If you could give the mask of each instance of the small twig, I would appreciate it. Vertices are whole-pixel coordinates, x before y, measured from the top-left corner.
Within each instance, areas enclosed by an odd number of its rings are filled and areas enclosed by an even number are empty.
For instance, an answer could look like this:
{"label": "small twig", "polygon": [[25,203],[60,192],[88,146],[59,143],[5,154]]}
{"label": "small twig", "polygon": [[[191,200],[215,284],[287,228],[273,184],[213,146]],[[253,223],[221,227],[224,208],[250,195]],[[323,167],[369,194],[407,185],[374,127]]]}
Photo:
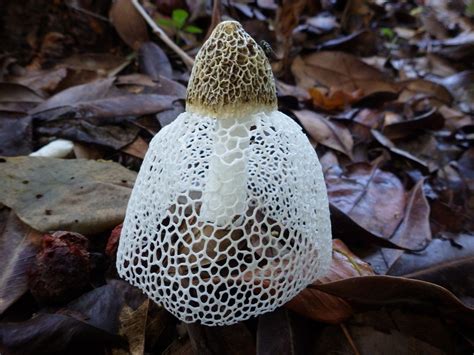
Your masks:
{"label": "small twig", "polygon": [[209,28],[205,37],[207,40],[211,34],[214,29],[221,21],[221,13],[222,11],[221,0],[214,0],[213,3],[213,7],[211,20],[211,24]]}
{"label": "small twig", "polygon": [[343,332],[351,347],[355,355],[360,355],[360,353],[357,348],[346,326],[342,323],[341,322],[340,326],[343,331]]}
{"label": "small twig", "polygon": [[110,21],[108,18],[83,8],[66,2],[66,6],[74,10],[82,13],[89,16],[96,18],[105,22],[110,23]]}
{"label": "small twig", "polygon": [[191,69],[195,61],[185,52],[171,40],[168,36],[155,22],[148,14],[139,2],[138,0],[132,0],[132,3],[137,10],[140,14],[145,20],[152,29],[154,33],[156,33],[161,40],[166,44],[174,51],[178,54],[188,68]]}

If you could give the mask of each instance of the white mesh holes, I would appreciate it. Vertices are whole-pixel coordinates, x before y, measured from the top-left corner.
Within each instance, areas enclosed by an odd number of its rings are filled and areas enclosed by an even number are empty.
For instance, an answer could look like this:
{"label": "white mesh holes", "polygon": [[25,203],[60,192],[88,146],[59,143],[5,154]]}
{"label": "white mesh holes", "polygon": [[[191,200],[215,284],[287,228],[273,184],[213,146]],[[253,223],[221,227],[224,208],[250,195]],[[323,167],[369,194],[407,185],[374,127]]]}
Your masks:
{"label": "white mesh holes", "polygon": [[272,310],[288,301],[311,282],[326,273],[331,259],[331,233],[326,189],[317,156],[299,126],[282,113],[275,111],[270,114],[260,113],[241,121],[223,124],[217,120],[191,113],[183,113],[171,124],[162,129],[153,139],[139,174],[130,200],[118,250],[117,267],[121,277],[143,290],[148,296],[186,323],[198,321],[207,325],[220,325],[231,324]]}

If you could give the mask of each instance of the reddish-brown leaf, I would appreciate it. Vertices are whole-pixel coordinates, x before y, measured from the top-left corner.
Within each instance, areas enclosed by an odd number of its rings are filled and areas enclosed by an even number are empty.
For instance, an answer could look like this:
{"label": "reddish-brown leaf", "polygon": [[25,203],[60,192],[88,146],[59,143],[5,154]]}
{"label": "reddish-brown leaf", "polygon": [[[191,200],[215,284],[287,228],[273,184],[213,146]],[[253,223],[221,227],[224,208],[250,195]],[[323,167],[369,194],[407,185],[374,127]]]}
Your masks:
{"label": "reddish-brown leaf", "polygon": [[253,354],[256,352],[254,339],[244,323],[240,322],[229,326],[225,326],[209,327],[201,325],[197,323],[192,323],[186,325],[193,349],[195,354],[219,354],[240,355]]}
{"label": "reddish-brown leaf", "polygon": [[383,276],[362,276],[337,281],[324,284],[313,284],[312,287],[335,296],[365,304],[380,305],[401,305],[406,304],[427,306],[445,316],[451,317],[473,325],[474,315],[474,309],[463,304],[456,296],[446,289],[433,283],[401,277]]}
{"label": "reddish-brown leaf", "polygon": [[54,91],[59,84],[67,75],[67,70],[64,68],[52,68],[54,69],[31,71],[27,71],[25,75],[15,79],[16,83],[24,85],[36,91],[41,92],[45,92],[50,93]]}
{"label": "reddish-brown leaf", "polygon": [[295,114],[312,139],[316,142],[341,152],[352,159],[353,139],[348,129],[340,123],[332,121],[315,112],[307,110],[302,110],[300,111],[294,111]]}
{"label": "reddish-brown leaf", "polygon": [[452,101],[452,97],[450,93],[446,88],[441,85],[428,80],[420,79],[414,79],[400,84],[403,89],[400,95],[399,100],[403,102],[411,102],[420,100],[422,98],[426,98],[432,105],[437,106],[444,104],[450,104]]}
{"label": "reddish-brown leaf", "polygon": [[165,77],[171,80],[173,72],[171,64],[165,52],[156,44],[152,42],[146,42],[141,45],[138,53],[139,57],[139,66],[140,72],[147,75],[153,79],[153,80],[157,80],[161,77]]}
{"label": "reddish-brown leaf", "polygon": [[[312,288],[306,288],[284,306],[295,312],[318,321],[335,324],[341,323],[350,317],[353,312],[352,307],[344,300]],[[333,242],[333,254],[332,263],[328,274],[315,282],[315,284],[325,283],[352,277],[370,275],[374,274],[370,266],[352,253],[342,241],[335,239]]]}
{"label": "reddish-brown leaf", "polygon": [[405,137],[410,135],[414,133],[417,129],[432,130],[438,130],[444,127],[444,117],[437,112],[436,108],[434,108],[427,112],[408,120],[405,120],[385,125],[383,131],[384,134],[391,139],[396,139]]}
{"label": "reddish-brown leaf", "polygon": [[421,253],[404,253],[391,267],[387,274],[394,276],[401,276],[428,281],[437,284],[446,288],[453,292],[468,304],[473,305],[472,296],[474,293],[474,284],[471,280],[471,272],[474,262],[474,238],[467,234],[461,234],[456,236],[451,240],[437,238],[432,240],[429,246]]}
{"label": "reddish-brown leaf", "polygon": [[284,305],[285,307],[305,317],[325,323],[336,324],[340,323],[348,319],[353,313],[353,309],[345,300],[315,289],[306,288],[290,301]]}
{"label": "reddish-brown leaf", "polygon": [[338,89],[347,92],[353,92],[360,90],[366,96],[379,92],[398,92],[398,86],[377,69],[365,63],[353,55],[342,52],[321,51],[302,57],[300,56],[296,57],[292,65],[291,69],[297,81],[298,85],[308,89],[314,86],[322,86],[329,88]]}
{"label": "reddish-brown leaf", "polygon": [[139,136],[133,141],[133,142],[122,149],[122,152],[129,154],[136,157],[143,160],[148,149],[148,144],[144,139]]}
{"label": "reddish-brown leaf", "polygon": [[23,295],[28,289],[28,270],[34,262],[36,253],[41,239],[41,234],[35,231],[25,224],[11,211],[4,209],[0,214],[0,315],[11,305]]}
{"label": "reddish-brown leaf", "polygon": [[29,112],[33,114],[43,111],[58,107],[62,107],[84,101],[97,100],[106,97],[114,82],[115,78],[106,78],[108,79],[99,80],[86,84],[74,86],[58,93],[47,100]]}
{"label": "reddish-brown leaf", "polygon": [[347,92],[339,89],[327,91],[328,90],[322,90],[318,88],[310,88],[309,92],[311,96],[313,105],[316,107],[329,111],[334,110],[342,110],[348,106],[360,100],[363,96],[363,92],[359,89],[355,91],[351,92]]}
{"label": "reddish-brown leaf", "polygon": [[295,354],[295,336],[288,310],[280,308],[272,312],[260,316],[258,321],[257,336],[257,355],[289,354]]}
{"label": "reddish-brown leaf", "polygon": [[12,83],[0,82],[0,103],[23,102],[38,103],[42,103],[43,99],[38,93],[31,89],[26,86],[16,83]]}
{"label": "reddish-brown leaf", "polygon": [[[392,242],[415,249],[419,249],[425,246],[431,241],[431,232],[429,220],[430,211],[430,207],[423,191],[423,184],[424,180],[423,179],[418,182],[408,194],[404,217],[394,234],[390,239]],[[384,249],[382,251],[389,268],[405,251],[392,249]]]}
{"label": "reddish-brown leaf", "polygon": [[326,180],[330,202],[343,212],[349,216],[360,225],[375,234],[383,237],[388,238],[392,235],[403,217],[405,206],[405,192],[403,186],[398,177],[391,173],[383,171],[376,167],[366,163],[357,163],[349,166],[345,172],[333,170],[329,171],[326,175]]}
{"label": "reddish-brown leaf", "polygon": [[113,4],[110,10],[109,15],[110,20],[114,26],[119,35],[125,43],[135,50],[139,48],[141,44],[148,41],[148,35],[146,22],[135,8],[130,0],[116,0]]}
{"label": "reddish-brown leaf", "polygon": [[32,150],[32,138],[33,140],[32,120],[31,116],[21,113],[14,112],[0,111],[0,156],[12,156],[29,154]]}

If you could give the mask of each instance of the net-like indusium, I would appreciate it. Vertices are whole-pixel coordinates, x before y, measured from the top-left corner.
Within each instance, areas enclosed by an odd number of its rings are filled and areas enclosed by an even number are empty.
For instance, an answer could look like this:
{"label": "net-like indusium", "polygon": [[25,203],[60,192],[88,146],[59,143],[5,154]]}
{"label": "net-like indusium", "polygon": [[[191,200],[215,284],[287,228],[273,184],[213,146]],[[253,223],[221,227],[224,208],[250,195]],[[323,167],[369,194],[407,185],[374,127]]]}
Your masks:
{"label": "net-like indusium", "polygon": [[[152,141],[136,181],[129,204],[121,236],[117,258],[117,266],[120,276],[141,289],[152,299],[185,322],[200,322],[207,325],[231,324],[272,310],[288,301],[310,283],[327,272],[331,258],[331,235],[327,194],[320,165],[314,150],[298,124],[282,113],[266,106],[259,111],[257,102],[253,112],[223,119],[208,116],[202,108],[194,112],[192,105],[172,123],[161,130]],[[232,21],[233,28],[241,30],[241,26]]]}

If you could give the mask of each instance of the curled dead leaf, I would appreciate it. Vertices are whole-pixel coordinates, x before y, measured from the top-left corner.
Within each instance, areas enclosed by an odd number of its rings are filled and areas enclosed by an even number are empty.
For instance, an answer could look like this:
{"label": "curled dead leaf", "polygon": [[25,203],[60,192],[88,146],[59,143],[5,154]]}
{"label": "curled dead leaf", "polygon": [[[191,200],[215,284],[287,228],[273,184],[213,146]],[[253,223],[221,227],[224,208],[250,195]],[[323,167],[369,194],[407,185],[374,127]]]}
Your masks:
{"label": "curled dead leaf", "polygon": [[313,105],[317,107],[321,108],[325,110],[342,110],[348,106],[360,100],[364,96],[362,89],[358,89],[352,92],[346,92],[340,89],[325,91],[318,88],[310,88],[309,92],[311,96]]}
{"label": "curled dead leaf", "polygon": [[303,110],[299,111],[293,111],[296,116],[312,139],[316,142],[336,150],[346,155],[352,159],[353,140],[350,132],[343,124],[330,120],[315,112],[307,110]]}
{"label": "curled dead leaf", "polygon": [[139,48],[141,44],[148,41],[148,36],[147,27],[144,19],[135,8],[130,0],[118,0],[113,3],[109,13],[109,18],[119,35],[125,43],[135,50]]}
{"label": "curled dead leaf", "polygon": [[397,305],[406,304],[425,305],[436,312],[454,319],[473,325],[474,316],[474,309],[463,304],[453,293],[442,287],[429,282],[401,277],[385,276],[363,276],[345,279],[324,284],[313,284],[311,287],[330,294],[349,300],[364,304],[379,305]]}
{"label": "curled dead leaf", "polygon": [[[353,313],[352,307],[344,300],[338,297],[333,296],[313,288],[308,287],[301,292],[284,306],[299,314],[317,321],[334,324],[341,323],[350,317]],[[357,276],[373,275],[374,273],[370,266],[352,253],[342,241],[335,239],[333,242],[333,256],[331,266],[328,274],[314,283],[320,284]]]}
{"label": "curled dead leaf", "polygon": [[376,166],[373,166],[367,163],[356,163],[347,167],[345,172],[333,170],[328,171],[326,175],[326,180],[330,202],[340,210],[349,216],[361,226],[373,233],[388,239],[393,233],[402,219],[406,201],[405,192],[403,185],[397,176],[390,172],[383,171]]}
{"label": "curled dead leaf", "polygon": [[291,67],[292,72],[296,79],[298,85],[308,89],[315,86],[322,86],[336,90],[341,90],[347,93],[351,93],[360,90],[367,96],[379,92],[389,92],[394,93],[398,92],[398,85],[384,74],[375,68],[363,62],[355,56],[343,52],[329,51],[322,51],[305,56],[299,56],[295,58]]}

